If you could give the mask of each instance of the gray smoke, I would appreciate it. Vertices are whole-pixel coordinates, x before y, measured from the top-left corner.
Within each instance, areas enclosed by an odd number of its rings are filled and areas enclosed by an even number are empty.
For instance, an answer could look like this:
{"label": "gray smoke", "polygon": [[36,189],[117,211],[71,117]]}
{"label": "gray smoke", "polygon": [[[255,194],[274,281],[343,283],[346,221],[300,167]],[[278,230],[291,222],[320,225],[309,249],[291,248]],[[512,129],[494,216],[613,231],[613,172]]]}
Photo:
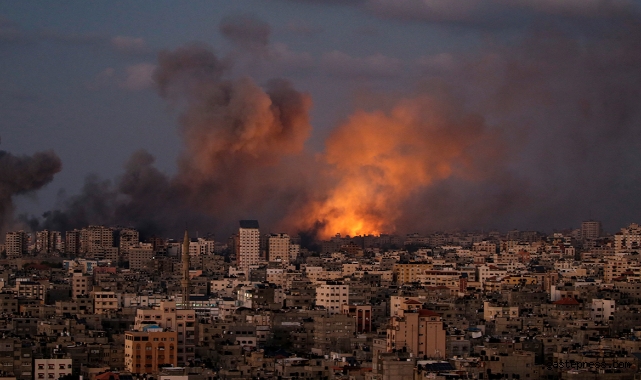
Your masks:
{"label": "gray smoke", "polygon": [[50,151],[36,153],[31,156],[23,155],[19,156],[13,155],[5,151],[0,151],[0,233],[5,232],[8,228],[12,227],[14,207],[13,200],[14,196],[29,193],[42,187],[51,182],[55,174],[61,170],[61,162],[58,156],[54,153]]}

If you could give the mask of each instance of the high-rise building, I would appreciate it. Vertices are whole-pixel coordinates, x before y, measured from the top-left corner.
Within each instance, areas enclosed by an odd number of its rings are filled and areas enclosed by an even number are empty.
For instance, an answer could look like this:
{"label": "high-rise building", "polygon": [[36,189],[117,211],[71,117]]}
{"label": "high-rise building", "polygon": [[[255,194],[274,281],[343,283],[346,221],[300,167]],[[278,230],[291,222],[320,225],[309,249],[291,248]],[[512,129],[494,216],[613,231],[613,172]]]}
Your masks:
{"label": "high-rise building", "polygon": [[13,259],[21,257],[28,252],[28,236],[23,230],[17,231],[7,232],[5,238],[5,244],[6,254],[8,259]]}
{"label": "high-rise building", "polygon": [[36,233],[36,252],[40,253],[41,252],[46,253],[59,252],[63,250],[62,243],[61,233],[58,231],[54,231],[44,230]]}
{"label": "high-rise building", "polygon": [[139,233],[137,230],[130,228],[124,228],[119,231],[119,246],[121,254],[125,253],[129,253],[129,249],[133,247],[138,245],[139,241]]}
{"label": "high-rise building", "polygon": [[254,220],[240,220],[238,252],[237,255],[237,266],[247,274],[249,274],[250,266],[258,264],[260,259],[260,238],[258,221]]}
{"label": "high-rise building", "polygon": [[271,262],[280,262],[284,264],[288,264],[290,259],[290,236],[284,233],[280,233],[278,234],[271,234],[268,239],[268,260]]}
{"label": "high-rise building", "polygon": [[110,248],[114,248],[114,229],[102,226],[89,226],[82,229],[80,233],[80,252],[92,258],[95,253],[103,254],[104,250]]}
{"label": "high-rise building", "polygon": [[582,239],[586,240],[595,239],[599,238],[602,234],[602,229],[601,222],[597,221],[584,221],[581,225],[581,233]]}
{"label": "high-rise building", "polygon": [[65,238],[65,252],[74,256],[80,255],[81,239],[81,230],[73,230],[71,231],[66,231]]}
{"label": "high-rise building", "polygon": [[185,230],[182,249],[181,256],[182,268],[181,289],[182,297],[183,309],[189,309],[190,280],[189,274],[190,264],[190,242],[187,229]]}

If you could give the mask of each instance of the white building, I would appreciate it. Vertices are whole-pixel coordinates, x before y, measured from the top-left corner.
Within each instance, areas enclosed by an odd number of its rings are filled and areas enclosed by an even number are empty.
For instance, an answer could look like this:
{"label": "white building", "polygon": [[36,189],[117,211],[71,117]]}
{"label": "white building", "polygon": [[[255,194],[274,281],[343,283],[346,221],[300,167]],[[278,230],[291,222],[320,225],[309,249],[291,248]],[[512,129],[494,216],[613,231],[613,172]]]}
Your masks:
{"label": "white building", "polygon": [[259,225],[257,220],[240,220],[239,236],[239,240],[237,256],[238,267],[249,274],[250,266],[258,264],[260,259],[260,244]]}

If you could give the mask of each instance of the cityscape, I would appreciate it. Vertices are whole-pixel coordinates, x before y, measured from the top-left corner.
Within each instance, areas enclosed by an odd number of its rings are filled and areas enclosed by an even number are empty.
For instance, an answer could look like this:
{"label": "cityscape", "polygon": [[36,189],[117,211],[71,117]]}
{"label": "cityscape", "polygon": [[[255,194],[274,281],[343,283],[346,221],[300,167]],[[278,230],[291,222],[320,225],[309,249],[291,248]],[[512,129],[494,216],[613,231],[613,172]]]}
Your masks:
{"label": "cityscape", "polygon": [[580,228],[548,234],[535,231],[444,232],[429,234],[343,236],[338,234],[326,240],[311,240],[282,233],[265,233],[257,220],[239,220],[237,231],[227,238],[197,237],[185,230],[182,240],[155,236],[143,240],[134,228],[92,226],[70,231],[7,231],[0,275],[4,355],[0,355],[5,376],[23,380],[78,375],[85,379],[152,377],[162,379],[176,376],[197,379],[488,379],[511,378],[572,379],[594,373],[597,378],[636,379],[641,358],[641,225],[631,224],[612,235],[604,232],[599,221],[582,221]]}
{"label": "cityscape", "polygon": [[376,0],[4,1],[0,6],[0,380],[641,380],[641,22],[641,0]]}

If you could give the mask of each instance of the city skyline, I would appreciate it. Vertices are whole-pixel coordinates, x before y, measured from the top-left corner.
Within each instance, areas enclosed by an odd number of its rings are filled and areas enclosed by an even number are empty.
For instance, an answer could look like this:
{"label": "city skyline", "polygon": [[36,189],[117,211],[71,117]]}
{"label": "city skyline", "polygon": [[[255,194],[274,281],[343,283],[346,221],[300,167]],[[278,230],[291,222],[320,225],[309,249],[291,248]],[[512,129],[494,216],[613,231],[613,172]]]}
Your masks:
{"label": "city skyline", "polygon": [[0,223],[5,231],[26,224],[58,230],[91,224],[128,225],[147,231],[176,234],[186,223],[201,231],[227,233],[239,219],[256,219],[273,232],[315,231],[320,237],[455,229],[550,230],[576,227],[581,221],[595,218],[610,232],[639,219],[641,181],[638,175],[641,71],[639,2],[633,1],[544,2],[462,1],[455,7],[444,1],[275,1],[197,2],[188,7],[169,2],[106,4],[68,3],[64,5],[6,3],[0,4],[0,98],[1,172],[6,182],[0,190]]}

